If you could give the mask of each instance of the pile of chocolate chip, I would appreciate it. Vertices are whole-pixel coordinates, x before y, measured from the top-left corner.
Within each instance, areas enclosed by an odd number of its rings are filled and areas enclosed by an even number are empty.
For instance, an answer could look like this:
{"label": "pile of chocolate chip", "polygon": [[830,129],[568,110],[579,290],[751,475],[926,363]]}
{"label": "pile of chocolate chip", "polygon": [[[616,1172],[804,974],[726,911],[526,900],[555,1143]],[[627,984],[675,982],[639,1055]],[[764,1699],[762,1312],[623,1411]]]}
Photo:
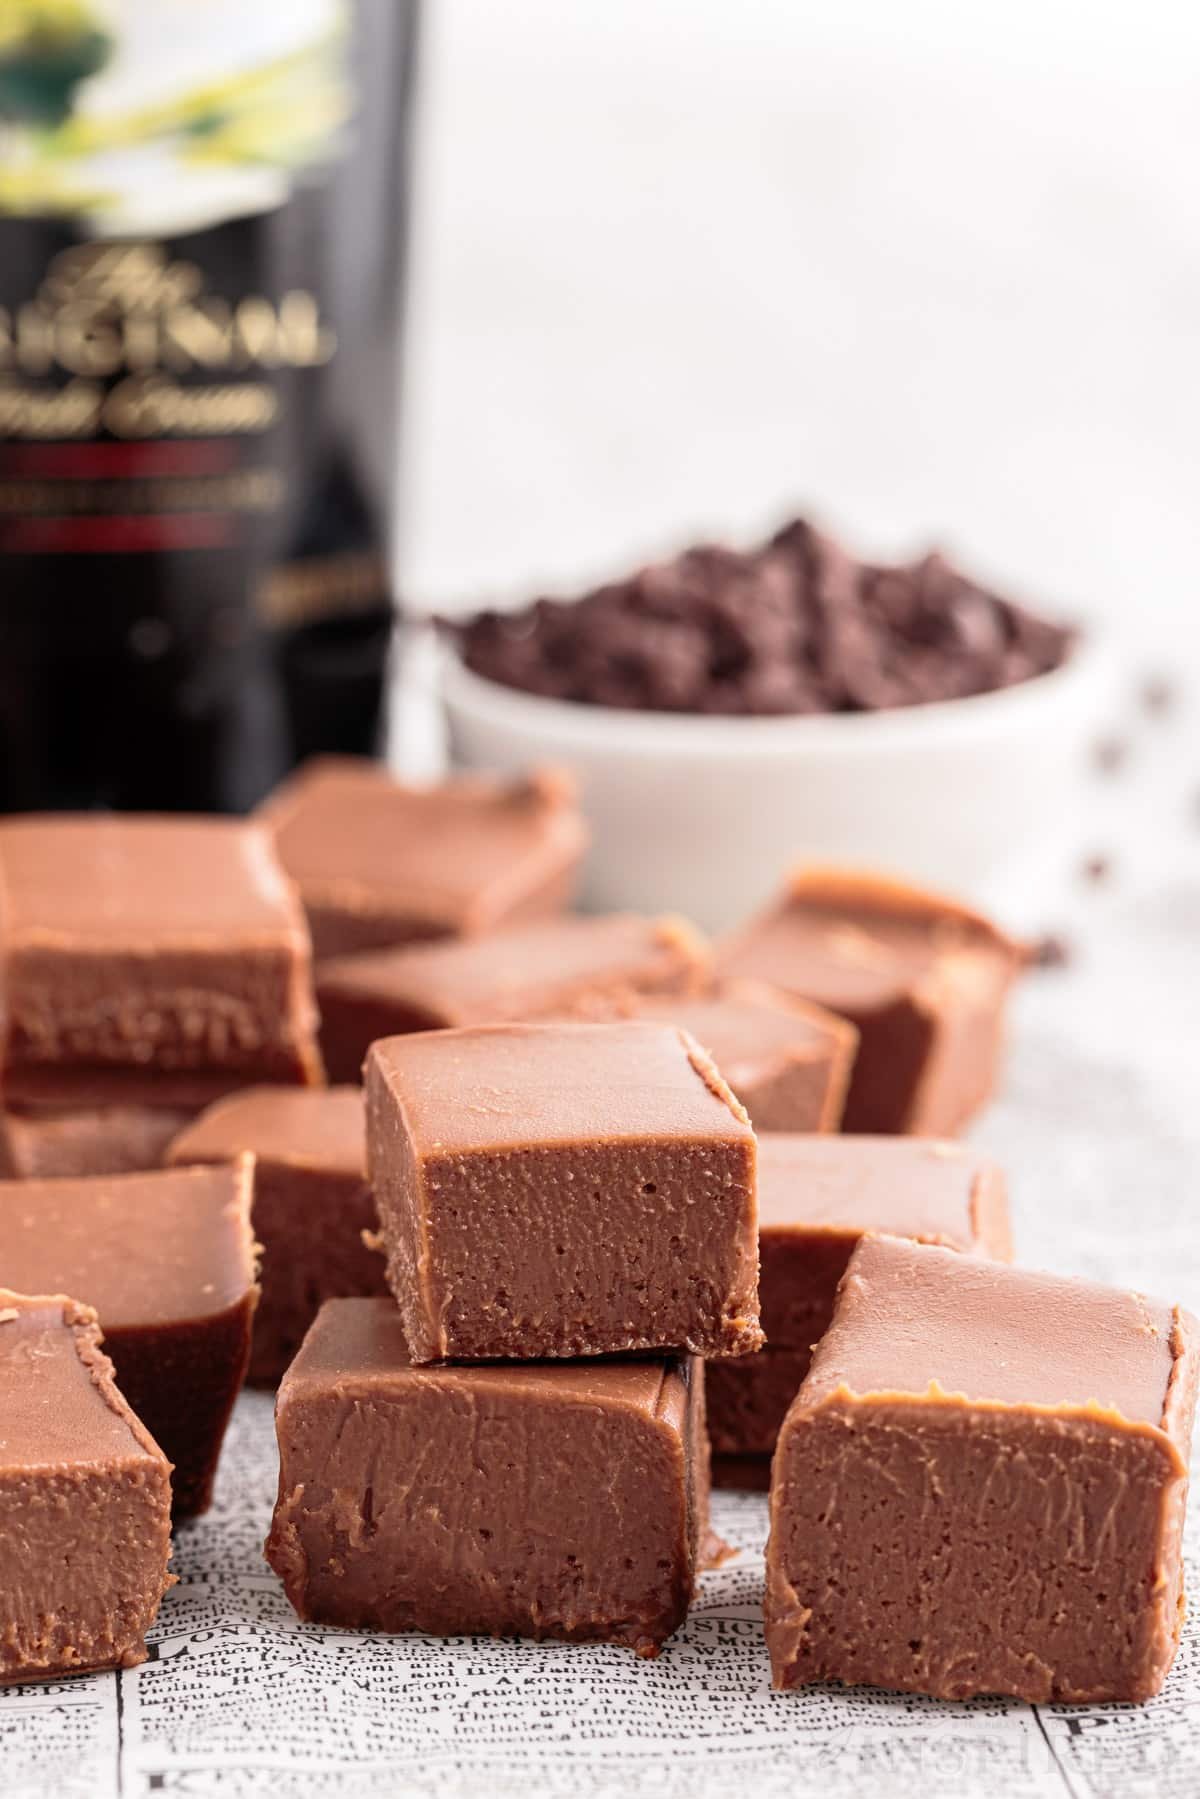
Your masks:
{"label": "pile of chocolate chip", "polygon": [[707,714],[776,715],[871,711],[952,699],[1011,686],[1057,668],[1070,652],[1073,633],[983,589],[936,553],[900,567],[864,564],[803,520],[795,520],[760,547],[744,553],[720,546],[700,546],[571,600],[542,598],[518,612],[486,611],[449,628],[469,669],[496,682],[541,696],[612,707]]}

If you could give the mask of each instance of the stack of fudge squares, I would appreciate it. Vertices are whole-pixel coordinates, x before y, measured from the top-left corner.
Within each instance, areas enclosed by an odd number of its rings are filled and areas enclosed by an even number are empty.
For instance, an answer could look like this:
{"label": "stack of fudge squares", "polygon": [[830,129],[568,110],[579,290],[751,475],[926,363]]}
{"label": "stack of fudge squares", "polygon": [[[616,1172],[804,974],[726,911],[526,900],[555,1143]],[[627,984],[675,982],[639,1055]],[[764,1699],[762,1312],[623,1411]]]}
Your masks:
{"label": "stack of fudge squares", "polygon": [[1181,1536],[1196,1375],[1195,1328],[1186,1315],[1137,1295],[1013,1267],[1004,1175],[957,1138],[995,1089],[1007,1002],[1025,960],[1021,947],[968,907],[878,876],[801,869],[763,913],[714,946],[683,917],[587,916],[568,910],[587,834],[568,781],[556,772],[405,788],[374,766],[335,758],[302,769],[250,820],[35,818],[0,821],[0,1289],[0,1572],[18,1552],[30,1563],[24,1581],[0,1583],[0,1680],[136,1662],[169,1576],[170,1525],[205,1509],[231,1407],[243,1379],[277,1389],[280,1489],[266,1552],[299,1614],[334,1626],[612,1641],[653,1656],[686,1616],[699,1571],[723,1552],[708,1528],[709,1480],[770,1490],[765,1636],[776,1686],[865,1681],[944,1697],[1143,1698],[1162,1685],[1182,1625]]}
{"label": "stack of fudge squares", "polygon": [[366,1065],[367,1153],[392,1297],[326,1302],[279,1390],[280,1488],[267,1553],[302,1617],[385,1630],[542,1635],[618,1642],[651,1656],[684,1619],[707,1544],[708,1477],[701,1356],[740,1356],[759,1348],[754,1135],[743,1110],[697,1043],[671,1023],[505,1023],[390,1037],[372,1044]]}

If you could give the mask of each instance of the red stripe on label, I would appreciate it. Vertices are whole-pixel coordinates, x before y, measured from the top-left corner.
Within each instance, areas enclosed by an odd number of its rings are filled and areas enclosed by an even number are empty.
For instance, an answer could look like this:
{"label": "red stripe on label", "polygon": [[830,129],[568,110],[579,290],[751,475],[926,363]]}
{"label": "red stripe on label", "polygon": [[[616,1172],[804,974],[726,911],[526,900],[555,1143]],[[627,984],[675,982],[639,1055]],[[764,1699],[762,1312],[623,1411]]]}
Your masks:
{"label": "red stripe on label", "polygon": [[23,444],[0,444],[0,474],[10,477],[109,478],[208,474],[225,472],[236,465],[237,447],[225,438],[182,441],[160,439],[149,442],[118,442]]}
{"label": "red stripe on label", "polygon": [[15,554],[132,553],[151,551],[225,547],[234,541],[234,520],[226,513],[183,513],[158,515],[76,518],[31,518],[6,522],[0,526],[0,549]]}

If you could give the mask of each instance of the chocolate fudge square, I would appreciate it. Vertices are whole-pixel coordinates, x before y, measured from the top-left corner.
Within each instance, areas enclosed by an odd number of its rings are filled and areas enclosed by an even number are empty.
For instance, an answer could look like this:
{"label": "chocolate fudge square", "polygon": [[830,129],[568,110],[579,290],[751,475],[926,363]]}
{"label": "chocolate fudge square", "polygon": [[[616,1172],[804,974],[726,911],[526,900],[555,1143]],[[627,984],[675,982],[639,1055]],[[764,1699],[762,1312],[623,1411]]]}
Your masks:
{"label": "chocolate fudge square", "polygon": [[866,1237],[849,1262],[834,1318],[780,1433],[773,1468],[765,1627],[777,1687],[829,1680],[873,1684],[953,1699],[1000,1693],[1034,1702],[1137,1701],[1157,1693],[1176,1653],[1184,1611],[1181,1546],[1196,1379],[1196,1325],[1186,1314],[1140,1296],[885,1237]]}
{"label": "chocolate fudge square", "polygon": [[332,960],[321,966],[318,983],[322,1051],[331,1080],[360,1080],[367,1049],[375,1039],[409,1032],[559,1016],[601,1016],[617,1012],[641,994],[691,994],[703,985],[710,957],[704,938],[684,920],[622,914],[567,916],[478,938],[414,945]]}
{"label": "chocolate fudge square", "polygon": [[[779,1345],[769,1340],[756,1355],[733,1362],[711,1362],[708,1383],[710,1391],[710,1436],[715,1457],[753,1457],[770,1458],[783,1421],[811,1364],[812,1348]],[[724,1484],[717,1474],[716,1485]]]}
{"label": "chocolate fudge square", "polygon": [[299,905],[261,825],[207,818],[33,817],[0,821],[0,952],[4,964],[3,1080],[6,1097],[96,1105],[96,1079],[108,1079],[107,1101],[122,1097],[112,1078],[120,1074],[129,1084],[126,1103],[145,1103],[148,1082],[156,1104],[189,1103],[181,1088],[214,1081],[227,1087],[252,1078],[302,1082],[320,1079],[307,935]]}
{"label": "chocolate fudge square", "polygon": [[811,1348],[830,1326],[838,1284],[860,1237],[872,1231],[1001,1261],[1011,1260],[1012,1246],[1005,1177],[999,1167],[979,1151],[957,1141],[860,1136],[778,1135],[759,1145],[760,1294],[763,1327],[769,1343]]}
{"label": "chocolate fudge square", "polygon": [[160,1166],[171,1141],[190,1122],[196,1108],[126,1104],[104,1104],[88,1107],[14,1107],[0,1113],[0,1179],[19,1179],[106,1175],[140,1171]]}
{"label": "chocolate fudge square", "polygon": [[146,1659],[145,1634],[170,1583],[170,1464],[116,1387],[93,1310],[61,1295],[28,1297],[0,1288],[0,1569],[5,1570],[0,1607],[0,1683],[42,1681],[95,1670],[135,1666]]}
{"label": "chocolate fudge square", "polygon": [[366,1068],[368,1160],[388,1262],[413,1361],[585,1356],[654,1349],[686,1349],[708,1355],[743,1354],[759,1347],[754,1137],[743,1111],[697,1044],[671,1025],[622,1023],[502,1025],[395,1037],[373,1044]]}
{"label": "chocolate fudge square", "polygon": [[276,1412],[280,1459],[279,1494],[265,1552],[300,1617],[354,1629],[551,1637],[622,1644],[650,1657],[684,1620],[693,1591],[707,1517],[706,1452],[703,1425],[703,1364],[684,1358],[417,1369],[409,1361],[399,1314],[390,1300],[327,1301],[279,1390]]}
{"label": "chocolate fudge square", "polygon": [[431,786],[409,786],[393,780],[379,763],[329,756],[308,763],[265,802],[258,815],[272,828],[281,862],[299,886],[318,959],[423,939],[471,935],[559,913],[572,897],[587,834],[568,777],[554,770],[537,770],[527,777],[462,776]]}
{"label": "chocolate fudge square", "polygon": [[719,1455],[771,1454],[785,1415],[808,1370],[813,1349],[829,1326],[841,1277],[862,1234],[880,1232],[1005,1261],[1012,1256],[1004,1174],[985,1158],[955,1142],[895,1137],[778,1135],[759,1140],[760,1313],[768,1344],[757,1355],[711,1366],[708,1383],[708,1417],[714,1451]]}
{"label": "chocolate fudge square", "polygon": [[658,997],[636,1001],[628,1009],[632,1016],[670,1021],[688,1031],[710,1054],[734,1093],[745,1107],[756,1133],[835,1131],[841,1119],[858,1039],[855,1028],[831,1013],[759,983],[733,981],[706,995],[679,1002]]}
{"label": "chocolate fudge square", "polygon": [[174,1465],[172,1488],[175,1517],[186,1518],[207,1509],[226,1425],[245,1374],[257,1288],[250,1220],[252,1168],[248,1157],[238,1165],[103,1177],[0,1182],[0,1283],[26,1291],[44,1291],[55,1285],[72,1290],[97,1312],[122,1393]]}
{"label": "chocolate fudge square", "polygon": [[817,868],[795,874],[783,895],[741,931],[718,946],[717,967],[723,977],[759,979],[839,1014],[858,1029],[859,1041],[842,1123],[846,1132],[955,1135],[993,1092],[1000,1058],[1005,1004],[1024,957],[1022,950],[982,916],[936,894],[871,875]]}
{"label": "chocolate fudge square", "polygon": [[362,1087],[336,1087],[322,1091],[257,1086],[220,1100],[177,1138],[167,1154],[170,1164],[224,1163],[248,1151],[254,1155],[253,1230],[261,1248],[261,1296],[255,1316],[248,1377],[253,1384],[275,1385],[293,1358],[325,1298],[387,1293],[383,1256],[363,1243],[363,1231],[374,1231],[378,1220],[366,1173],[365,1117]]}

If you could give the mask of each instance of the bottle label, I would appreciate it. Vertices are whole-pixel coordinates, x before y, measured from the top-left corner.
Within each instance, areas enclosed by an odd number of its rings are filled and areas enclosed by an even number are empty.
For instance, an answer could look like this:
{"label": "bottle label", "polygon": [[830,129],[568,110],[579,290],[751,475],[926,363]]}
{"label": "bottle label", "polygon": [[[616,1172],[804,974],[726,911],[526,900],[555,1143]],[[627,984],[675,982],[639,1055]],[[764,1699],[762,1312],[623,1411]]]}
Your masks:
{"label": "bottle label", "polygon": [[52,256],[43,281],[29,300],[0,308],[0,439],[6,440],[0,468],[0,550],[97,550],[105,541],[173,548],[229,541],[240,515],[271,515],[285,502],[280,469],[240,453],[237,440],[263,439],[278,425],[284,393],[280,371],[319,368],[330,361],[337,346],[333,330],[323,319],[317,295],[298,287],[275,299],[253,292],[233,301],[207,290],[203,270],[193,261],[172,257],[161,243],[98,242],[77,244]]}
{"label": "bottle label", "polygon": [[387,591],[376,522],[357,517],[346,544],[297,542],[315,499],[304,445],[320,442],[337,335],[324,292],[329,280],[306,228],[273,229],[282,211],[302,212],[346,147],[353,114],[348,15],[344,0],[295,0],[265,9],[225,0],[11,0],[0,13],[0,240],[14,252],[0,257],[0,552],[37,557],[216,549],[241,552],[249,600],[266,624],[380,607]]}
{"label": "bottle label", "polygon": [[337,156],[354,108],[346,54],[350,22],[345,0],[294,0],[263,6],[232,0],[5,0],[0,13],[0,213],[68,216],[85,222],[88,236],[175,236],[278,207],[304,172]]}
{"label": "bottle label", "polygon": [[406,122],[416,21],[412,0],[0,0],[0,807],[247,808],[296,761],[325,749],[368,754],[379,744],[392,624],[385,537],[394,488],[394,415],[405,224]]}

